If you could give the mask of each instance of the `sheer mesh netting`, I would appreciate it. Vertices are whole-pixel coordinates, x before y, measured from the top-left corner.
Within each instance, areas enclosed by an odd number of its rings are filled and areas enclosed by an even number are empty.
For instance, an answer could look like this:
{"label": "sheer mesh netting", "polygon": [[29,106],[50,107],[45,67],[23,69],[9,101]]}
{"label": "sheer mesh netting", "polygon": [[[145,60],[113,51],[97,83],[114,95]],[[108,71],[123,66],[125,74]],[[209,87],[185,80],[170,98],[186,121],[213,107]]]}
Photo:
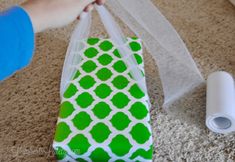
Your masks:
{"label": "sheer mesh netting", "polygon": [[201,74],[194,61],[183,42],[175,30],[171,25],[155,6],[154,6],[150,0],[117,0],[111,0],[107,3],[112,12],[117,16],[140,38],[141,38],[145,46],[148,51],[152,56],[156,62],[161,80],[163,88],[164,94],[164,107],[167,108],[169,107],[187,94],[192,92],[196,87],[198,87],[204,83],[204,79]]}
{"label": "sheer mesh netting", "polygon": [[[171,25],[155,6],[154,6],[150,0],[109,0],[107,4],[111,11],[123,21],[143,42],[146,48],[156,62],[161,80],[164,94],[164,107],[167,108],[181,100],[187,94],[191,93],[197,87],[203,84],[204,80],[192,57],[188,51],[185,45],[175,30]],[[65,63],[64,70],[62,75],[61,90],[62,95],[67,86],[67,82],[71,79],[75,69],[73,65],[76,65],[79,61],[78,52],[81,45],[78,41],[88,37],[91,23],[91,17],[89,13],[88,15],[83,17],[83,18],[76,28],[72,37]],[[115,43],[123,57],[127,57],[130,50],[124,45],[126,42],[125,38],[126,38],[108,11],[103,7],[97,7],[98,13],[101,15],[101,19],[111,39]],[[133,59],[126,59],[126,64],[131,70],[132,77],[141,83],[143,83],[138,79],[141,78],[141,72],[136,68],[137,62]],[[146,86],[139,84],[139,85],[143,91],[147,91]]]}

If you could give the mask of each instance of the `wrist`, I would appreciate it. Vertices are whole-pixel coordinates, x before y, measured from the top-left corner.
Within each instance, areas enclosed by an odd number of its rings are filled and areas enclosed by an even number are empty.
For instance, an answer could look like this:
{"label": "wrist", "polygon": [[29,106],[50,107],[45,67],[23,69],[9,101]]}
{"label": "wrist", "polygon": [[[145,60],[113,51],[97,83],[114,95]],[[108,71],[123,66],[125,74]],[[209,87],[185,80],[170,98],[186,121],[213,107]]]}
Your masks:
{"label": "wrist", "polygon": [[34,32],[35,33],[41,32],[42,31],[46,29],[46,27],[43,20],[43,16],[44,15],[40,14],[41,10],[40,8],[40,4],[35,4],[38,2],[34,3],[30,2],[32,3],[25,2],[27,3],[23,3],[21,6],[28,14],[31,20],[33,26]]}
{"label": "wrist", "polygon": [[30,17],[33,25],[34,31],[35,33],[40,32],[49,28],[55,28],[62,27],[70,23],[76,19],[84,9],[87,5],[91,4],[95,0],[49,0],[51,1],[45,0],[30,0],[20,5],[23,7]]}

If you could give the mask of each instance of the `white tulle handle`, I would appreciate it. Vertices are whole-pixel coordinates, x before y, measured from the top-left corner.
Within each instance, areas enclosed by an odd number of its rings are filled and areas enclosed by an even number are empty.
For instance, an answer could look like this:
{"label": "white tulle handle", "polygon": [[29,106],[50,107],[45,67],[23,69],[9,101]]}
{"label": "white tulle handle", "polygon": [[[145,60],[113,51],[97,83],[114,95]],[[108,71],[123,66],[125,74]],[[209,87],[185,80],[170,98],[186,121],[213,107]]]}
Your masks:
{"label": "white tulle handle", "polygon": [[[126,65],[129,69],[132,76],[137,82],[138,86],[141,88],[143,92],[147,92],[147,90],[146,86],[142,80],[144,79],[142,72],[138,69],[138,64],[132,54],[133,53],[129,47],[126,43],[127,42],[126,38],[122,32],[120,28],[114,20],[112,16],[104,6],[100,6],[96,5],[96,8],[107,31],[110,36],[110,38],[115,44],[115,46],[119,51]],[[91,22],[91,14],[89,13],[82,13],[80,22],[76,27],[72,35],[66,56],[63,70],[62,74],[61,87],[61,95],[62,97],[69,83],[72,79],[73,78],[76,71],[76,66],[80,61],[80,54],[82,46],[82,42],[81,41],[87,38],[88,38],[90,30]]]}
{"label": "white tulle handle", "polygon": [[138,85],[141,89],[143,92],[147,93],[147,89],[146,86],[143,81],[144,78],[142,73],[138,67],[138,64],[136,60],[133,55],[133,53],[129,46],[125,43],[127,42],[126,37],[121,30],[119,26],[114,20],[112,16],[104,6],[100,6],[96,5],[96,8],[105,27],[110,37],[110,38],[115,45],[119,51],[120,54],[123,59],[123,60],[129,69],[132,76],[134,80],[136,80]]}
{"label": "white tulle handle", "polygon": [[165,107],[176,101],[192,90],[200,85],[205,82],[191,55],[180,37],[171,24],[167,20],[150,0],[109,0],[107,3],[109,7],[113,12],[117,16],[142,40],[145,46],[156,62],[157,63],[160,76],[162,83],[164,94],[164,103]]}
{"label": "white tulle handle", "polygon": [[[162,83],[164,95],[164,106],[166,107],[175,101],[176,101],[195,88],[205,82],[191,55],[180,37],[173,27],[150,0],[109,0],[107,3],[111,10],[142,40],[146,48],[152,56],[155,61],[156,61]],[[146,86],[142,84],[141,78],[143,79],[142,74],[137,67],[137,62],[131,55],[131,51],[127,45],[126,47],[126,38],[123,34],[118,26],[115,22],[110,13],[106,10],[104,6],[96,6],[97,9],[103,23],[113,42],[115,43],[126,64],[130,69],[131,74],[138,83],[139,87],[146,93]],[[81,40],[87,38],[88,38],[91,21],[91,15],[90,14],[84,17],[76,28],[72,36],[68,50],[63,71],[61,85],[61,95],[63,94],[76,69],[74,65],[77,65],[79,61],[79,50],[81,47]]]}
{"label": "white tulle handle", "polygon": [[75,74],[76,70],[76,65],[81,61],[80,52],[82,48],[82,44],[81,40],[88,38],[90,30],[91,22],[91,13],[82,13],[80,22],[78,24],[75,28],[74,32],[72,34],[71,38],[67,51],[63,68],[62,76],[61,81],[60,90],[60,94],[62,97],[64,93],[67,88],[70,81],[71,81]]}

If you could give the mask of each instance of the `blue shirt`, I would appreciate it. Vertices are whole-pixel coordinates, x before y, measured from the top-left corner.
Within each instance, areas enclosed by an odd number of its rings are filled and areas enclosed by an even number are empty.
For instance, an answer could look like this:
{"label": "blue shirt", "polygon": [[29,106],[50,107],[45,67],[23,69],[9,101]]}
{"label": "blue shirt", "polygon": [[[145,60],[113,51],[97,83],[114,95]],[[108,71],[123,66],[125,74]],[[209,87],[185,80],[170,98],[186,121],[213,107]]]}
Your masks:
{"label": "blue shirt", "polygon": [[29,16],[21,7],[17,6],[15,7],[9,9],[9,10],[2,12],[0,12],[0,81],[5,79],[15,73],[16,71],[21,69],[27,66],[30,62],[32,58],[34,49],[34,33],[32,24]]}

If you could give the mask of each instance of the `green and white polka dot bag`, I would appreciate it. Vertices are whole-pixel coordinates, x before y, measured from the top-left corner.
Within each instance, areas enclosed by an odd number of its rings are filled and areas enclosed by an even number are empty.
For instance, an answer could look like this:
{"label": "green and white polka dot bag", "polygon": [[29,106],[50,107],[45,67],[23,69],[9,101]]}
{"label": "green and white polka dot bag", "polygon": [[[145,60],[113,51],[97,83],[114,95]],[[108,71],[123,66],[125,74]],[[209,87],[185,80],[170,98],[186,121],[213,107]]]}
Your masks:
{"label": "green and white polka dot bag", "polygon": [[[90,25],[90,15],[84,18],[76,29],[72,37],[66,58],[61,85],[61,93],[62,101],[53,146],[59,161],[65,162],[69,161],[88,162],[152,162],[152,141],[149,111],[150,106],[148,94],[145,91],[146,87],[143,61],[141,40],[134,38],[126,38],[125,47],[131,50],[130,54],[123,57],[122,50],[113,39],[86,38],[89,36],[86,28]],[[141,79],[137,81],[133,75],[133,65],[135,69],[141,71]],[[130,65],[126,60],[131,60],[133,58],[136,64]],[[99,13],[104,11],[107,12],[103,7],[98,9]],[[106,17],[109,22],[113,21]],[[108,22],[102,21],[106,24]]]}

